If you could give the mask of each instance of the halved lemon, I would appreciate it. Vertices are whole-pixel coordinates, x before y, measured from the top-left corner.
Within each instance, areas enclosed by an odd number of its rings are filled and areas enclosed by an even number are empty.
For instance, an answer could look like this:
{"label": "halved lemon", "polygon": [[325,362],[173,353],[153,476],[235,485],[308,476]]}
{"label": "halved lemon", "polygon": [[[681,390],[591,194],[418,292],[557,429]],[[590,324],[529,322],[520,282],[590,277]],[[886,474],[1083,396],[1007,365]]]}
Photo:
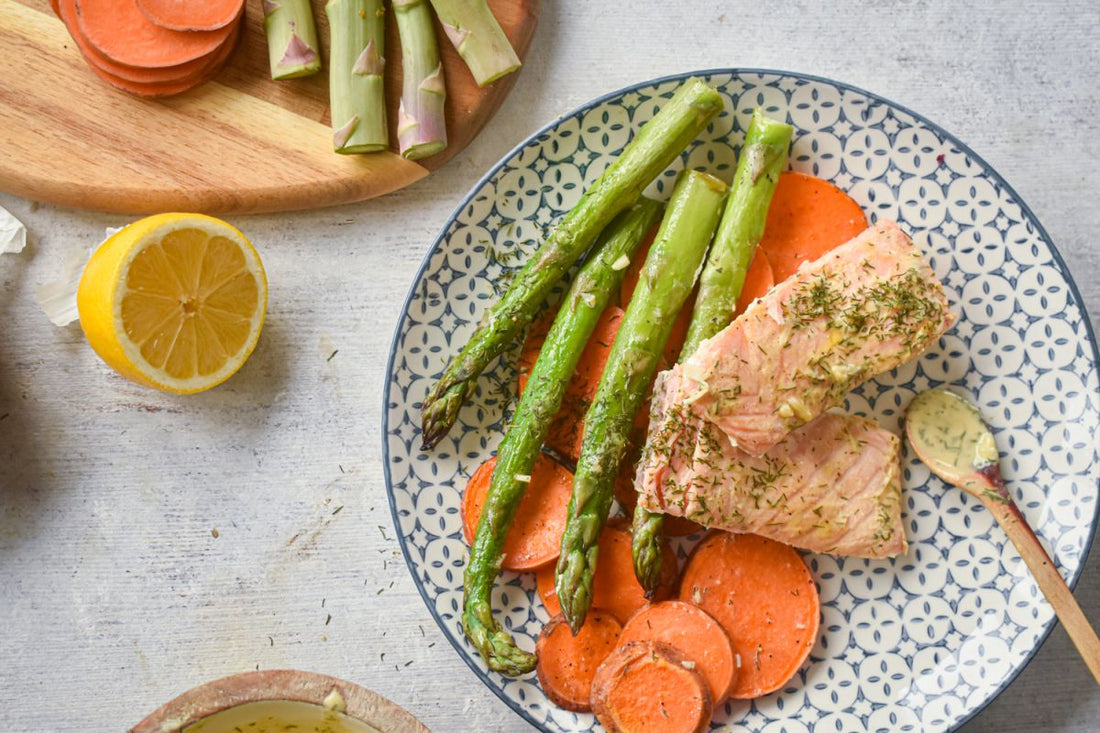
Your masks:
{"label": "halved lemon", "polygon": [[216,218],[192,213],[168,213],[143,218],[112,235],[94,252],[81,277],[76,297],[81,325],[92,347],[109,366],[133,381],[180,395],[215,387],[240,369],[255,347],[266,313],[267,285],[265,272],[256,250],[239,230]]}

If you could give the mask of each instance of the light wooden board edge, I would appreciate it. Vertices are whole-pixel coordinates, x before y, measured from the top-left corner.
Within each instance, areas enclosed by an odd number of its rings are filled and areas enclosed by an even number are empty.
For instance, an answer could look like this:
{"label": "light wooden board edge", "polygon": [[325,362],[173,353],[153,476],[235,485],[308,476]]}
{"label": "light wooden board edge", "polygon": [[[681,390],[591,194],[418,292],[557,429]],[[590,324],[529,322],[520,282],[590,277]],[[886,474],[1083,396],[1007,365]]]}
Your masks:
{"label": "light wooden board edge", "polygon": [[130,733],[174,733],[211,715],[239,705],[265,701],[280,700],[322,705],[329,694],[336,690],[342,699],[348,716],[384,733],[428,733],[428,729],[409,712],[381,695],[353,683],[323,674],[288,669],[246,672],[213,681],[187,691],[159,708],[130,729]]}
{"label": "light wooden board edge", "polygon": [[[258,213],[315,208],[364,200],[392,192],[422,179],[465,147],[501,105],[518,74],[512,74],[496,83],[497,93],[490,97],[478,119],[445,152],[419,163],[406,160],[392,152],[360,156],[331,155],[315,176],[289,184],[281,183],[275,173],[270,188],[251,187],[241,195],[217,182],[197,183],[192,176],[197,167],[183,155],[180,162],[181,175],[188,178],[186,187],[178,181],[151,181],[141,186],[140,197],[134,198],[134,185],[119,186],[111,183],[110,164],[126,165],[126,161],[103,161],[104,174],[95,180],[74,180],[39,174],[39,168],[0,169],[0,188],[27,198],[62,206],[135,214],[184,208],[211,213]],[[271,144],[269,151],[254,151],[257,164],[264,160],[264,153],[294,155],[280,144],[287,138],[296,139],[301,147],[327,145],[331,135],[330,127],[214,81],[182,96],[153,102],[108,89],[107,105],[121,117],[141,116],[145,105],[160,104],[180,113],[174,120],[205,121],[246,132]],[[25,64],[46,62],[53,67],[49,72],[64,76],[88,74],[63,25],[51,12],[14,0],[0,0],[0,41],[7,35],[8,41],[32,39],[35,47],[14,56]],[[29,100],[4,100],[0,94],[0,127],[27,124],[15,112],[15,105]],[[535,25],[532,21],[514,41],[521,59],[529,46]],[[44,155],[60,154],[64,146],[52,145],[45,132],[37,134]],[[532,17],[537,17],[538,0],[531,4]]]}

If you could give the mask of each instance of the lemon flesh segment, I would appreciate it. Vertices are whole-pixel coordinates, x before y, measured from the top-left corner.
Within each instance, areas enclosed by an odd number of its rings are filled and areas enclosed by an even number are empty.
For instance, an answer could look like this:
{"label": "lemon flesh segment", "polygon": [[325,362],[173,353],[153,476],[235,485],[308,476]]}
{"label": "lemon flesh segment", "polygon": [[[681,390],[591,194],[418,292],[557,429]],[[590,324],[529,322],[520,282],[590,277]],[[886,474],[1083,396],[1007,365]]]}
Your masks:
{"label": "lemon flesh segment", "polygon": [[[199,215],[166,214],[141,220],[117,233],[94,254],[80,284],[81,321],[93,347],[108,364],[130,379],[167,391],[182,393],[199,392],[221,383],[241,367],[256,344],[266,310],[266,278],[257,253],[242,234],[222,221]],[[95,301],[104,297],[110,301],[111,326],[101,323],[106,310]]]}

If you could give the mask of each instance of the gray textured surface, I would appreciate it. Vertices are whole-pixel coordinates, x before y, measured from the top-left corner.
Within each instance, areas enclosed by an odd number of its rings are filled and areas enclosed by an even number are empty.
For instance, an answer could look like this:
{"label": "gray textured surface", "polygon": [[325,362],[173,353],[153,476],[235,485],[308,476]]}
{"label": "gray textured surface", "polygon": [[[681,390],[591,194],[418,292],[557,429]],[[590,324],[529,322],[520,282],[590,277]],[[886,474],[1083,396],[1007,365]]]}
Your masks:
{"label": "gray textured surface", "polygon": [[[256,354],[237,377],[214,392],[185,399],[161,395],[123,381],[96,360],[76,326],[54,329],[32,300],[35,287],[54,275],[71,249],[93,243],[122,217],[42,207],[0,193],[0,201],[30,225],[29,250],[0,258],[0,620],[0,728],[15,732],[120,731],[175,694],[203,681],[241,670],[288,665],[354,679],[404,705],[435,730],[525,730],[529,727],[480,685],[437,631],[410,579],[393,538],[381,474],[379,419],[385,359],[400,304],[425,250],[465,191],[508,149],[557,114],[624,84],[682,70],[732,65],[783,68],[828,76],[874,91],[922,113],[966,141],[1010,182],[1043,222],[1076,277],[1090,312],[1100,315],[1100,255],[1094,242],[1100,226],[1100,98],[1096,3],[1005,3],[979,8],[946,2],[867,2],[858,10],[795,0],[775,9],[721,2],[634,3],[626,13],[615,3],[546,0],[527,66],[514,93],[477,141],[438,174],[400,193],[372,202],[305,213],[233,218],[261,249],[272,286],[269,319]],[[966,732],[1094,731],[1100,720],[1100,694],[1059,627],[1014,685],[965,728]],[[1076,592],[1087,616],[1100,622],[1100,553],[1093,553]]]}

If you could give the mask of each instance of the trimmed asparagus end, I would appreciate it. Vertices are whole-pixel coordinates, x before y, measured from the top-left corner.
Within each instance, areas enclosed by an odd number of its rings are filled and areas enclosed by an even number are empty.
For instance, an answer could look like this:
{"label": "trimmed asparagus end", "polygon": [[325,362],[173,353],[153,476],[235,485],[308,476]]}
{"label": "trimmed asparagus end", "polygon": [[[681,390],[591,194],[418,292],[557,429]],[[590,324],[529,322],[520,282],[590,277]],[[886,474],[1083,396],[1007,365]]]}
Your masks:
{"label": "trimmed asparagus end", "polygon": [[264,26],[268,41],[271,76],[275,80],[283,80],[308,76],[320,70],[321,63],[315,25],[309,0],[263,0]]}
{"label": "trimmed asparagus end", "polygon": [[469,68],[477,84],[484,86],[520,68],[521,62],[493,14],[484,0],[430,0],[448,37]]}
{"label": "trimmed asparagus end", "polygon": [[447,146],[446,142],[438,141],[435,142],[413,145],[402,150],[400,155],[408,160],[418,160],[429,157],[443,151]]}
{"label": "trimmed asparagus end", "polygon": [[334,150],[342,154],[370,153],[388,149],[388,134],[383,90],[384,52],[384,10],[381,0],[330,0],[325,7],[330,29],[330,104],[334,130]]}
{"label": "trimmed asparagus end", "polygon": [[421,123],[415,118],[408,114],[402,101],[399,106],[398,115],[398,134],[401,155],[407,159],[415,160],[431,156],[445,149],[447,140],[433,140],[429,139],[421,141],[425,136],[421,134]]}
{"label": "trimmed asparagus end", "polygon": [[398,141],[401,155],[407,159],[415,160],[437,154],[446,147],[445,99],[446,91],[431,12],[424,0],[402,0],[394,4],[395,15],[402,46],[402,55],[404,64],[402,94],[398,117]]}

